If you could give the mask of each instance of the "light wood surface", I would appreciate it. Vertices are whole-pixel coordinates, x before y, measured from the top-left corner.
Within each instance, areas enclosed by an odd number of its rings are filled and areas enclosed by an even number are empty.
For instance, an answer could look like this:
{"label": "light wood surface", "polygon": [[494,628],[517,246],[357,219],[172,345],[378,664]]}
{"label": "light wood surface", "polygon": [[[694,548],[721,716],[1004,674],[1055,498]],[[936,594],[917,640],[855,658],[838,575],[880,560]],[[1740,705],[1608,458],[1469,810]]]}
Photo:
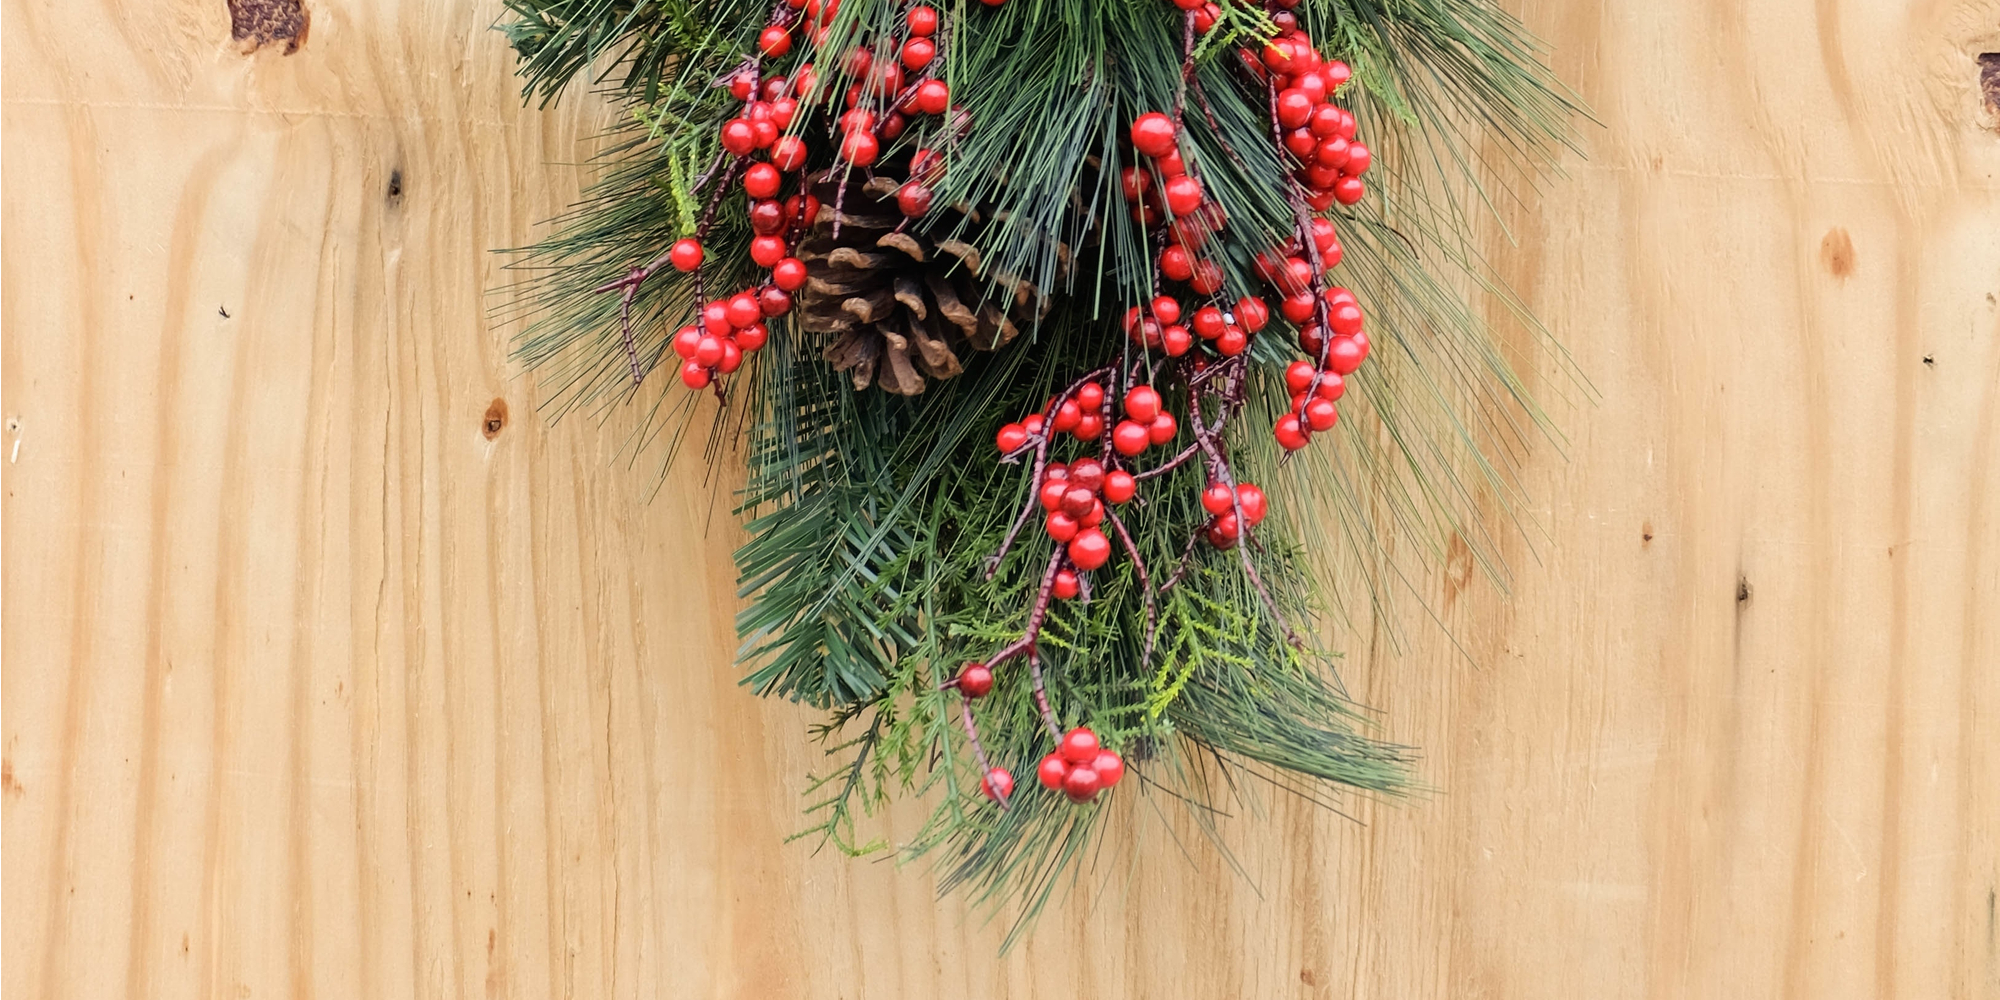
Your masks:
{"label": "light wood surface", "polygon": [[1524,12],[1601,120],[1535,203],[1511,208],[1486,249],[1572,351],[1601,398],[1593,405],[1539,373],[1569,442],[1528,456],[1529,533],[1510,544],[1511,596],[1453,564],[1421,584],[1466,654],[1407,601],[1399,650],[1380,624],[1344,637],[1348,681],[1424,751],[1434,795],[1398,806],[1353,802],[1354,821],[1276,798],[1224,824],[1247,875],[1133,796],[1093,874],[1004,959],[996,927],[933,895],[926,874],[784,844],[812,758],[799,712],[752,698],[733,683],[727,482],[685,464],[658,499],[616,458],[622,425],[542,421],[488,311],[504,275],[489,248],[521,243],[572,196],[600,105],[521,110],[492,4],[316,1],[301,49],[241,52],[223,0],[4,0],[4,747],[4,991],[7,998],[779,997],[2000,998],[2000,113],[1980,107],[1976,55],[2000,50],[2000,4],[1872,0],[1537,3]]}

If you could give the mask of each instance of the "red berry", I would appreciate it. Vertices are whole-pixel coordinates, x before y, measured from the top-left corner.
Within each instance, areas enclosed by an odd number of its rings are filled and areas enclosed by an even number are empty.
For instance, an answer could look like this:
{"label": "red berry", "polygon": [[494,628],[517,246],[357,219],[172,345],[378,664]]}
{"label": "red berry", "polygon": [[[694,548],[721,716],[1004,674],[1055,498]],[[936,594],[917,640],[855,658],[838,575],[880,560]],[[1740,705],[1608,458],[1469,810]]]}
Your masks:
{"label": "red berry", "polygon": [[708,335],[702,337],[698,342],[694,353],[690,359],[705,368],[713,367],[719,363],[724,353],[723,342],[722,338],[714,335]]}
{"label": "red berry", "polygon": [[1136,494],[1136,479],[1130,474],[1120,469],[1107,474],[1102,491],[1103,498],[1114,504],[1122,504],[1129,501]]}
{"label": "red berry", "polygon": [[1028,443],[1029,433],[1020,423],[1008,423],[998,430],[996,437],[996,445],[1001,453],[1013,453]]}
{"label": "red berry", "polygon": [[1343,176],[1333,186],[1331,190],[1335,200],[1344,205],[1351,205],[1360,201],[1365,194],[1365,188],[1359,177]]}
{"label": "red berry", "polygon": [[950,92],[948,87],[942,80],[930,79],[918,85],[914,97],[914,105],[916,110],[932,115],[942,114],[950,107]]}
{"label": "red berry", "polygon": [[1186,173],[1185,161],[1177,147],[1155,158],[1154,163],[1155,168],[1163,178],[1179,177]]}
{"label": "red berry", "polygon": [[1302,393],[1308,388],[1316,372],[1315,367],[1307,361],[1297,360],[1288,365],[1285,375],[1285,380],[1290,393]]}
{"label": "red berry", "polygon": [[1242,328],[1234,325],[1229,325],[1215,340],[1216,351],[1226,356],[1233,356],[1241,354],[1247,347],[1248,338]]}
{"label": "red berry", "polygon": [[807,150],[803,140],[796,136],[784,136],[775,141],[771,149],[771,162],[776,168],[785,172],[791,172],[800,169],[806,162]]}
{"label": "red berry", "polygon": [[1372,162],[1372,153],[1366,145],[1355,141],[1348,146],[1346,163],[1343,169],[1346,174],[1357,177],[1365,172]]}
{"label": "red berry", "polygon": [[1096,772],[1101,787],[1108,788],[1115,786],[1123,777],[1126,766],[1121,756],[1114,751],[1102,748],[1092,762],[1091,769]]}
{"label": "red berry", "polygon": [[1302,412],[1306,425],[1316,432],[1329,430],[1337,423],[1337,408],[1335,402],[1316,395],[1305,403]]}
{"label": "red berry", "polygon": [[1268,306],[1259,298],[1252,296],[1245,296],[1238,301],[1235,311],[1236,322],[1248,332],[1255,332],[1265,327],[1268,323],[1270,314]]}
{"label": "red berry", "polygon": [[741,365],[744,355],[742,350],[733,337],[722,341],[723,356],[716,366],[719,372],[726,374],[734,373]]}
{"label": "red berry", "polygon": [[795,291],[805,283],[807,276],[806,264],[796,258],[787,257],[780,260],[772,267],[772,280],[777,287],[788,292]]}
{"label": "red berry", "polygon": [[1063,511],[1059,510],[1048,515],[1045,520],[1045,532],[1055,541],[1059,543],[1068,542],[1074,539],[1081,528],[1074,517]]}
{"label": "red berry", "polygon": [[758,81],[755,73],[747,70],[736,75],[730,81],[729,88],[731,93],[737,100],[746,101],[756,92]]}
{"label": "red berry", "polygon": [[1320,140],[1307,128],[1296,128],[1285,133],[1283,143],[1286,149],[1301,161],[1305,161],[1315,154]]}
{"label": "red berry", "polygon": [[922,216],[928,211],[933,199],[933,194],[930,188],[919,182],[909,181],[900,186],[897,196],[898,207],[903,215],[911,217]]}
{"label": "red berry", "polygon": [[1335,333],[1342,336],[1352,336],[1361,332],[1364,327],[1364,315],[1357,302],[1343,301],[1331,304],[1329,312],[1329,324]]}
{"label": "red berry", "polygon": [[1076,394],[1076,399],[1079,405],[1087,414],[1095,412],[1101,408],[1104,398],[1104,390],[1100,384],[1092,382],[1085,384],[1079,388]]}
{"label": "red berry", "polygon": [[1171,413],[1160,412],[1148,426],[1149,440],[1152,445],[1162,445],[1172,440],[1178,434],[1177,422]]}
{"label": "red berry", "polygon": [[868,166],[874,163],[879,153],[879,142],[869,131],[851,131],[843,139],[840,146],[840,154],[843,159],[857,166]]}
{"label": "red berry", "polygon": [[1085,727],[1075,727],[1068,731],[1060,740],[1059,751],[1065,761],[1073,765],[1088,764],[1092,763],[1100,750],[1099,740],[1093,731]]}
{"label": "red berry", "polygon": [[1336,91],[1347,82],[1351,75],[1351,70],[1343,61],[1335,60],[1326,63],[1322,72],[1325,76],[1330,90]]}
{"label": "red berry", "polygon": [[1087,515],[1096,499],[1094,491],[1072,483],[1066,491],[1062,500],[1062,510],[1071,516],[1080,519]]}
{"label": "red berry", "polygon": [[1317,306],[1314,296],[1307,290],[1284,297],[1280,304],[1280,312],[1288,320],[1295,323],[1303,323],[1313,316]]}
{"label": "red berry", "polygon": [[[771,101],[770,120],[780,129],[789,128],[797,109],[797,101],[791,97],[783,96],[776,96]],[[781,169],[796,169],[781,165]]]}
{"label": "red berry", "polygon": [[1073,802],[1081,804],[1093,798],[1101,786],[1101,779],[1093,768],[1085,766],[1073,767],[1064,780],[1063,787],[1064,794]]}
{"label": "red berry", "polygon": [[1082,411],[1074,399],[1065,401],[1057,407],[1050,423],[1053,430],[1060,433],[1074,430],[1082,416]]}
{"label": "red berry", "polygon": [[1064,781],[1072,768],[1071,764],[1063,758],[1059,752],[1051,752],[1043,757],[1038,766],[1038,778],[1043,786],[1053,791],[1061,790]]}
{"label": "red berry", "polygon": [[1279,444],[1289,451],[1295,451],[1305,447],[1308,442],[1300,423],[1299,417],[1295,414],[1287,414],[1279,418],[1274,428],[1274,436]]}
{"label": "red berry", "polygon": [[1012,793],[1014,780],[1010,772],[1004,768],[995,767],[988,771],[982,784],[982,790],[987,797],[996,801],[1003,801]]}
{"label": "red berry", "polygon": [[1186,327],[1176,324],[1161,329],[1160,342],[1162,348],[1169,356],[1176,357],[1186,354],[1192,347],[1193,339]]}
{"label": "red berry", "polygon": [[1091,508],[1080,520],[1080,526],[1087,528],[1094,528],[1102,523],[1104,515],[1104,507],[1102,502],[1094,499]]}
{"label": "red berry", "polygon": [[921,37],[933,35],[938,28],[939,16],[937,9],[928,6],[917,6],[908,11],[907,20],[911,35]]}
{"label": "red berry", "polygon": [[741,118],[734,118],[725,123],[721,130],[721,142],[726,151],[735,156],[745,156],[756,148],[756,131],[748,120]]}
{"label": "red berry", "polygon": [[771,268],[787,256],[787,248],[784,240],[778,235],[754,236],[750,242],[749,255],[753,262],[762,267]]}
{"label": "red berry", "polygon": [[913,71],[922,69],[934,60],[936,53],[936,44],[927,38],[915,37],[906,42],[901,51],[900,58],[903,65]]}
{"label": "red berry", "polygon": [[1202,185],[1194,178],[1186,176],[1169,178],[1164,187],[1164,195],[1169,210],[1176,216],[1187,216],[1201,206],[1204,195]]}
{"label": "red berry", "polygon": [[1072,599],[1078,596],[1080,592],[1080,581],[1074,572],[1065,569],[1057,571],[1052,584],[1052,593],[1056,598],[1066,600]]}
{"label": "red berry", "polygon": [[1109,559],[1111,548],[1109,541],[1101,531],[1095,528],[1088,528],[1080,530],[1068,544],[1068,553],[1071,559],[1079,568],[1087,571],[1099,568]]}
{"label": "red berry", "polygon": [[1064,496],[1070,487],[1066,480],[1050,478],[1044,483],[1038,494],[1040,502],[1045,511],[1052,513],[1061,509]]}
{"label": "red berry", "polygon": [[1217,516],[1205,530],[1206,538],[1214,547],[1225,550],[1233,547],[1240,538],[1240,525],[1237,517],[1233,512]]}
{"label": "red berry", "polygon": [[1346,140],[1336,135],[1325,139],[1316,147],[1311,162],[1320,167],[1330,168],[1337,171],[1346,167],[1350,160],[1350,146]]}
{"label": "red berry", "polygon": [[1314,99],[1302,90],[1297,88],[1287,88],[1279,93],[1276,104],[1276,115],[1280,124],[1287,129],[1294,129],[1302,127],[1308,123],[1314,107]]}
{"label": "red berry", "polygon": [[729,321],[726,303],[721,301],[713,301],[703,307],[702,316],[703,325],[707,332],[720,336],[729,334],[733,328]]}
{"label": "red berry", "polygon": [[1179,322],[1182,312],[1180,303],[1175,299],[1169,296],[1162,295],[1154,298],[1151,303],[1152,314],[1163,324],[1171,324]]}
{"label": "red berry", "polygon": [[1164,276],[1171,280],[1186,281],[1192,277],[1194,268],[1194,259],[1187,249],[1176,244],[1163,249],[1159,258],[1159,265]]}
{"label": "red berry", "polygon": [[757,200],[774,198],[779,193],[782,177],[778,168],[768,163],[755,163],[746,170],[743,181],[743,186],[750,197]]}
{"label": "red berry", "polygon": [[791,47],[791,39],[785,28],[774,25],[766,28],[760,33],[758,43],[760,50],[769,58],[780,58],[789,52]]}
{"label": "red berry", "polygon": [[1219,482],[1212,482],[1203,492],[1201,499],[1203,508],[1211,515],[1220,515],[1233,509],[1233,495],[1228,487]]}
{"label": "red berry", "polygon": [[1171,119],[1163,113],[1149,112],[1136,119],[1131,128],[1131,137],[1134,148],[1142,154],[1151,157],[1160,157],[1174,150],[1176,145],[1176,129]]}
{"label": "red berry", "polygon": [[1148,422],[1162,410],[1162,401],[1158,392],[1148,385],[1138,385],[1128,392],[1124,400],[1124,409],[1127,415],[1137,421]]}
{"label": "red berry", "polygon": [[682,327],[676,332],[672,343],[675,353],[683,359],[691,359],[702,336],[700,330],[691,325]]}
{"label": "red berry", "polygon": [[792,307],[792,300],[790,294],[775,286],[766,286],[758,291],[757,297],[760,310],[765,317],[776,317],[788,313]]}
{"label": "red berry", "polygon": [[1209,2],[1202,4],[1195,14],[1194,21],[1195,27],[1198,34],[1207,34],[1222,16],[1221,8],[1215,3]]}
{"label": "red berry", "polygon": [[1086,412],[1080,421],[1074,433],[1079,440],[1086,441],[1095,441],[1103,434],[1103,420],[1099,412]]}
{"label": "red berry", "polygon": [[1192,324],[1194,332],[1202,338],[1212,340],[1222,332],[1227,324],[1222,312],[1219,308],[1212,306],[1203,306],[1194,313]]}
{"label": "red berry", "polygon": [[698,390],[706,387],[710,383],[712,376],[711,369],[693,360],[689,360],[682,367],[680,375],[682,381],[688,388]]}
{"label": "red berry", "polygon": [[972,698],[982,697],[991,691],[994,681],[992,671],[983,663],[974,662],[965,664],[957,678],[957,687],[966,696]]}
{"label": "red berry", "polygon": [[775,235],[785,228],[786,214],[783,206],[775,200],[752,201],[747,214],[754,232],[765,235]]}
{"label": "red berry", "polygon": [[1264,521],[1268,508],[1266,495],[1256,485],[1241,482],[1236,488],[1236,501],[1246,522],[1253,527]]}
{"label": "red berry", "polygon": [[1104,484],[1106,472],[1096,459],[1085,458],[1077,461],[1071,465],[1068,471],[1068,482],[1072,485],[1094,492]]}
{"label": "red berry", "polygon": [[1324,100],[1327,92],[1326,80],[1322,74],[1318,72],[1299,73],[1294,80],[1294,88],[1303,93],[1312,102],[1316,104]]}
{"label": "red berry", "polygon": [[1031,414],[1021,421],[1022,425],[1028,432],[1032,436],[1040,435],[1043,431],[1045,424],[1044,418],[1039,414]]}
{"label": "red berry", "polygon": [[1308,127],[1315,135],[1324,138],[1336,135],[1342,119],[1339,109],[1327,104],[1322,104],[1315,107]]}
{"label": "red berry", "polygon": [[1223,271],[1216,262],[1209,260],[1201,260],[1194,265],[1194,274],[1189,280],[1190,287],[1202,295],[1213,295],[1221,289],[1223,281]]}
{"label": "red berry", "polygon": [[1336,337],[1329,349],[1327,365],[1330,371],[1343,376],[1350,374],[1359,367],[1366,357],[1366,345],[1362,337]]}
{"label": "red berry", "polygon": [[670,249],[670,261],[676,269],[685,272],[692,271],[699,267],[703,259],[704,251],[700,242],[692,238],[684,238],[675,242]]}
{"label": "red berry", "polygon": [[1136,456],[1144,451],[1151,443],[1149,425],[1130,420],[1121,420],[1113,429],[1113,445],[1118,452],[1127,456]]}
{"label": "red berry", "polygon": [[753,352],[762,348],[768,341],[768,327],[758,322],[735,332],[731,339],[742,351]]}
{"label": "red berry", "polygon": [[731,297],[726,304],[727,319],[731,327],[739,329],[757,323],[762,316],[761,309],[754,296],[747,291]]}

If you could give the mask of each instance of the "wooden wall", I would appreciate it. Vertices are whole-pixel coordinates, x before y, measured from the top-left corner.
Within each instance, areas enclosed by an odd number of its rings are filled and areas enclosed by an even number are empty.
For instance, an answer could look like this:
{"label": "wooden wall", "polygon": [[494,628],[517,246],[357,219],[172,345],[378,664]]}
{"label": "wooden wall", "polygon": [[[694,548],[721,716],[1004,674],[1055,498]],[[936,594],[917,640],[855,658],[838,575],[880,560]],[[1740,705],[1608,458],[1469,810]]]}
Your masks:
{"label": "wooden wall", "polygon": [[739,691],[731,672],[728,488],[685,466],[658,500],[615,458],[620,426],[543,422],[488,310],[503,275],[488,248],[521,243],[574,193],[582,144],[606,112],[584,100],[545,113],[520,109],[492,3],[309,0],[311,32],[295,54],[239,51],[223,0],[4,0],[4,757],[4,985],[6,997],[900,997],[2000,997],[2000,113],[1980,107],[1977,54],[2000,51],[1995,0],[1534,1],[1524,12],[1601,120],[1555,182],[1486,248],[1575,354],[1602,400],[1555,404],[1570,443],[1529,456],[1530,540],[1511,544],[1514,594],[1447,572],[1422,585],[1471,656],[1462,656],[1410,606],[1405,649],[1351,634],[1348,679],[1425,753],[1435,796],[1398,806],[1355,803],[1356,822],[1280,799],[1226,826],[1250,879],[1132,797],[1095,876],[1004,959],[997,928],[933,898],[926,875],[780,843],[798,821],[805,717]]}

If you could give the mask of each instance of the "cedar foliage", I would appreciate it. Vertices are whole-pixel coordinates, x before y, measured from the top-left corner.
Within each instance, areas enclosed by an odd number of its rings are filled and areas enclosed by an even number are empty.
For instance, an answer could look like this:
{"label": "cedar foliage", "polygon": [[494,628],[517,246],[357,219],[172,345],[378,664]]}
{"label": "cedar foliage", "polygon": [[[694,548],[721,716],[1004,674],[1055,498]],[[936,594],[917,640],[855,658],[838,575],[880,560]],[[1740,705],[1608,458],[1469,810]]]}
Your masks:
{"label": "cedar foliage", "polygon": [[[1124,127],[1142,112],[1171,108],[1182,85],[1182,14],[1164,0],[932,0],[944,15],[945,77],[974,126],[950,147],[937,201],[986,206],[976,227],[961,213],[933,213],[929,238],[972,242],[990,267],[1052,292],[1051,309],[1009,347],[964,355],[964,373],[909,397],[860,390],[821,359],[821,344],[790,322],[773,322],[770,346],[733,379],[729,407],[709,428],[711,446],[742,433],[749,478],[738,505],[750,537],[737,554],[744,683],[825,710],[826,769],[812,780],[803,835],[857,854],[887,847],[861,833],[864,818],[900,792],[931,804],[930,820],[897,849],[938,864],[944,886],[1014,910],[1017,935],[1084,856],[1105,813],[1032,788],[1034,763],[1049,747],[1017,661],[978,706],[986,750],[1021,783],[1007,811],[986,803],[944,679],[1019,635],[1052,542],[1029,530],[989,581],[985,568],[1031,488],[1022,467],[996,462],[991,433],[1120,350],[1116,316],[1152,295],[1152,262],[1115,182]],[[1397,582],[1377,539],[1389,531],[1438,549],[1456,531],[1497,576],[1489,538],[1467,514],[1475,496],[1518,497],[1508,458],[1546,425],[1493,334],[1463,300],[1469,286],[1514,309],[1465,238],[1485,203],[1515,195],[1505,180],[1546,168],[1578,110],[1519,23],[1486,0],[1302,0],[1295,12],[1324,50],[1356,70],[1343,98],[1378,156],[1370,198],[1335,215],[1347,253],[1336,274],[1368,308],[1376,355],[1350,385],[1336,446],[1313,448],[1281,466],[1267,429],[1287,400],[1279,375],[1291,356],[1281,321],[1256,340],[1250,410],[1230,426],[1238,475],[1266,486],[1275,502],[1252,557],[1289,622],[1312,624],[1324,617],[1326,565],[1359,572],[1378,599]],[[1379,722],[1342,692],[1325,649],[1296,649],[1247,582],[1235,555],[1193,544],[1204,474],[1195,462],[1147,484],[1123,517],[1156,576],[1191,556],[1190,572],[1158,601],[1157,643],[1145,656],[1145,597],[1123,553],[1095,576],[1090,601],[1059,602],[1040,643],[1053,699],[1065,725],[1088,725],[1132,762],[1131,791],[1188,806],[1205,828],[1251,774],[1311,796],[1342,789],[1393,794],[1409,785],[1412,751],[1377,738]],[[640,288],[632,314],[647,381],[633,388],[620,340],[616,297],[591,292],[693,230],[708,193],[696,188],[734,103],[718,81],[752,50],[770,7],[745,0],[508,0],[525,96],[547,102],[579,82],[607,88],[630,118],[603,141],[597,181],[544,241],[519,253],[520,360],[537,370],[553,411],[639,404],[669,452],[683,441],[698,398],[676,384],[668,338],[697,306],[691,283],[669,271]],[[1235,67],[1235,51],[1272,30],[1260,6],[1236,1],[1199,46],[1195,73],[1213,128],[1191,116],[1182,150],[1228,215],[1227,293],[1255,293],[1249,257],[1293,226],[1262,91]],[[752,281],[740,190],[727,196],[708,236],[710,290],[725,294]],[[802,42],[776,71],[810,60],[833,76],[848,37],[893,26],[904,5],[893,0],[845,0],[825,54]],[[830,116],[823,107],[792,129],[815,140],[814,171],[830,168]],[[925,140],[916,128],[883,159]]]}

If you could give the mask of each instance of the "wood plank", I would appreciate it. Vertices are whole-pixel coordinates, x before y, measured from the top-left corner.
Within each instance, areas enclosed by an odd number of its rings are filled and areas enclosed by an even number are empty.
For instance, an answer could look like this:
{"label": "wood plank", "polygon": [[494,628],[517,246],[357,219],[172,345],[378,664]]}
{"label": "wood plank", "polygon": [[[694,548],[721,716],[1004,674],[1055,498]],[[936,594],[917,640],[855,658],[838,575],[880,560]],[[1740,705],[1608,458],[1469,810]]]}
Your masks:
{"label": "wood plank", "polygon": [[1435,794],[1401,804],[1353,803],[1356,821],[1269,796],[1222,824],[1247,881],[1185,823],[1131,795],[1100,863],[1021,949],[995,957],[1000,928],[933,894],[926,874],[785,844],[813,758],[800,712],[745,695],[732,675],[729,480],[683,464],[657,499],[619,457],[629,422],[545,421],[490,309],[506,275],[489,249],[523,242],[574,196],[586,141],[611,112],[589,101],[522,110],[495,22],[498,4],[319,3],[298,53],[240,51],[224,3],[5,4],[0,296],[5,429],[0,795],[5,841],[0,983],[9,997],[407,996],[2000,997],[2000,736],[2000,110],[1981,108],[1976,55],[2000,50],[1995,2],[1529,5],[1524,12],[1601,119],[1558,178],[1492,228],[1483,248],[1573,352],[1596,402],[1542,362],[1529,369],[1569,439],[1527,456],[1528,532],[1510,541],[1511,595],[1455,564],[1439,567],[1393,613],[1343,635],[1350,684],[1387,712],[1391,735],[1422,745]]}

